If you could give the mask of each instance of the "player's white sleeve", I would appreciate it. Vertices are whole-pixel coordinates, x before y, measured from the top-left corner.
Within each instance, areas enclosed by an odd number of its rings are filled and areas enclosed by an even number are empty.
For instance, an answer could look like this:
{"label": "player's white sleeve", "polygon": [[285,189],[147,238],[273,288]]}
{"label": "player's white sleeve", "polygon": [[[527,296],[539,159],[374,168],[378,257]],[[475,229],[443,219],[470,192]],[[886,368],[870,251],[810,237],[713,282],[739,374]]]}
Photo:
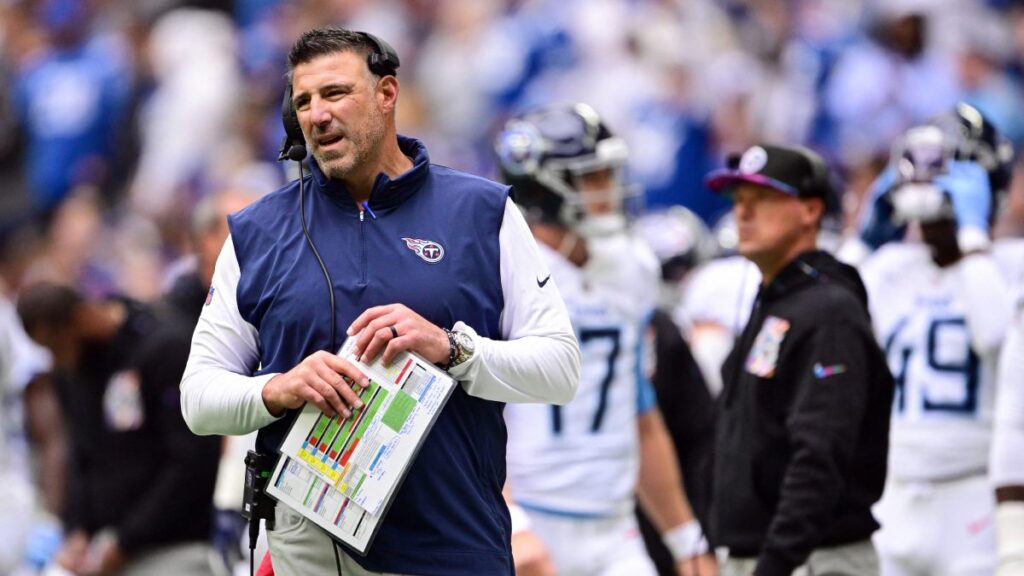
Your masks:
{"label": "player's white sleeve", "polygon": [[580,352],[565,304],[524,218],[512,201],[508,199],[499,236],[500,254],[500,272],[504,303],[500,319],[500,329],[504,342],[481,337],[461,321],[455,324],[455,329],[472,333],[477,350],[470,360],[452,369],[451,373],[471,395],[490,400],[505,402],[536,402],[562,404],[569,402],[575,394],[580,374]]}
{"label": "player's white sleeve", "polygon": [[998,352],[1013,317],[1013,297],[1011,291],[999,270],[995,260],[990,254],[979,253],[966,256],[956,266],[956,291],[965,309],[965,315],[972,346],[979,356]]}
{"label": "player's white sleeve", "polygon": [[1016,321],[1008,330],[1001,354],[997,376],[995,410],[990,466],[992,480],[994,487],[1024,485],[1024,412],[1024,331],[1024,317],[1019,312]]}
{"label": "player's white sleeve", "polygon": [[8,299],[0,295],[0,368],[3,372],[0,376],[0,392],[19,393],[37,376],[52,370],[52,356],[49,350],[40,346],[26,334],[14,306]]}
{"label": "player's white sleeve", "polygon": [[204,306],[193,337],[190,354],[180,387],[183,417],[190,429],[197,434],[241,435],[257,430],[276,420],[263,403],[261,393],[263,386],[276,374],[268,374],[252,377],[259,363],[257,330],[242,318],[237,306],[236,291],[241,273],[230,235],[217,260],[208,304]]}

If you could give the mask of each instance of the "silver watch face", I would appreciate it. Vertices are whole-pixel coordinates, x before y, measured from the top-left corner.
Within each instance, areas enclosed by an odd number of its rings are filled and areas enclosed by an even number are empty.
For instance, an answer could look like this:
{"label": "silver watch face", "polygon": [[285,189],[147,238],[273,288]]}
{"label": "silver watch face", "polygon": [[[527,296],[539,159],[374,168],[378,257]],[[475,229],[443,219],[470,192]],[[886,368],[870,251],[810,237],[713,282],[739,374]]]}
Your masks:
{"label": "silver watch face", "polygon": [[473,338],[468,334],[460,332],[456,332],[461,352],[458,361],[461,362],[466,360],[474,354],[475,350],[475,344]]}

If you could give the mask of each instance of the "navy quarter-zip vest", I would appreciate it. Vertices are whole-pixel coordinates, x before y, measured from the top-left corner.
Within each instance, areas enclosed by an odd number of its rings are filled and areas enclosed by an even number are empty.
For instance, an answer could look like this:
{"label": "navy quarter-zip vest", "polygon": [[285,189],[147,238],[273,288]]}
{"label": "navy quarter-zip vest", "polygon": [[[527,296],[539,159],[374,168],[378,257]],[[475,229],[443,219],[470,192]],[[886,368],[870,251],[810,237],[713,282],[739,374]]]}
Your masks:
{"label": "navy quarter-zip vest", "polygon": [[[486,338],[500,339],[499,319],[504,303],[500,278],[498,237],[510,188],[429,162],[426,148],[417,140],[399,136],[400,149],[415,163],[412,169],[394,180],[381,173],[376,179],[366,212],[359,208],[341,183],[327,179],[313,161],[304,182],[306,219],[311,236],[332,276],[339,347],[351,322],[368,307],[400,302],[440,327],[450,327],[460,319]],[[506,432],[502,415],[503,403],[471,397],[458,386],[425,442],[396,497],[366,557],[352,556],[368,570],[429,575],[511,574],[510,521],[501,493],[505,478]],[[326,281],[303,235],[299,212],[299,186],[296,180],[231,217],[229,223],[241,273],[237,291],[239,313],[258,330],[261,364],[258,374],[287,372],[314,351],[330,349],[331,320]],[[295,412],[259,431],[257,446],[265,453],[276,452]]]}

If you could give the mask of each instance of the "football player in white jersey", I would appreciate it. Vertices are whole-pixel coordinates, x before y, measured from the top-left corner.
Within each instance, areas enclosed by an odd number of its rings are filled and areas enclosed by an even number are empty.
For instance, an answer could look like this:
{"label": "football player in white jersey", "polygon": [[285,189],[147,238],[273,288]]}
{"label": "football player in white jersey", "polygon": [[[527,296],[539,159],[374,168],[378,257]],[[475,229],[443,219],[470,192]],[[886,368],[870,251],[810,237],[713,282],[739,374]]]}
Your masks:
{"label": "football player in white jersey", "polygon": [[1024,368],[1024,282],[1019,282],[1017,288],[1016,312],[1013,324],[1008,331],[1001,355],[997,380],[997,399],[990,465],[997,504],[996,519],[998,566],[995,576],[1024,576],[1024,456]]}
{"label": "football player in white jersey", "polygon": [[559,575],[655,575],[638,530],[633,510],[637,498],[663,536],[681,574],[714,574],[715,568],[685,495],[670,440],[643,367],[647,315],[656,304],[658,263],[651,252],[628,232],[623,208],[635,194],[621,184],[626,157],[625,143],[612,136],[591,106],[578,104],[539,108],[509,120],[495,143],[503,179],[513,186],[514,199],[525,214],[549,267],[550,277],[536,279],[539,286],[555,282],[567,303],[583,353],[581,381],[575,400],[566,406],[528,405],[505,407],[508,430],[508,486],[516,517],[529,523],[513,527],[513,549],[520,575],[525,572],[516,544],[518,537],[534,535],[547,547]]}
{"label": "football player in white jersey", "polygon": [[999,201],[989,174],[981,163],[956,156],[965,136],[949,126],[960,124],[966,109],[961,107],[950,124],[942,120],[910,129],[895,147],[888,175],[893,184],[875,187],[874,212],[891,214],[890,229],[905,233],[902,239],[882,245],[862,263],[861,274],[867,288],[876,334],[887,355],[897,388],[893,405],[888,484],[876,511],[883,528],[875,536],[884,576],[921,575],[990,575],[995,569],[994,499],[988,477],[988,456],[992,433],[995,377],[1000,348],[1012,317],[1012,292],[992,251],[989,232]]}

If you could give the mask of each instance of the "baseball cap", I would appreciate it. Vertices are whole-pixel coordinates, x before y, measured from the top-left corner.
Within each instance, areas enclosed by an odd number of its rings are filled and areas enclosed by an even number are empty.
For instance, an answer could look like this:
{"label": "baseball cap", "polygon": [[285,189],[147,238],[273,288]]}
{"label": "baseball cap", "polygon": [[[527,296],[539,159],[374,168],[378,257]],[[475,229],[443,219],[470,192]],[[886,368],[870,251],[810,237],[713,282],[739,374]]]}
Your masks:
{"label": "baseball cap", "polygon": [[716,170],[708,174],[705,180],[706,185],[714,192],[727,192],[742,182],[765,186],[801,198],[829,198],[829,186],[826,166],[824,160],[816,153],[806,148],[763,144],[759,144],[747,149],[741,156],[733,155],[727,160],[728,168]]}

